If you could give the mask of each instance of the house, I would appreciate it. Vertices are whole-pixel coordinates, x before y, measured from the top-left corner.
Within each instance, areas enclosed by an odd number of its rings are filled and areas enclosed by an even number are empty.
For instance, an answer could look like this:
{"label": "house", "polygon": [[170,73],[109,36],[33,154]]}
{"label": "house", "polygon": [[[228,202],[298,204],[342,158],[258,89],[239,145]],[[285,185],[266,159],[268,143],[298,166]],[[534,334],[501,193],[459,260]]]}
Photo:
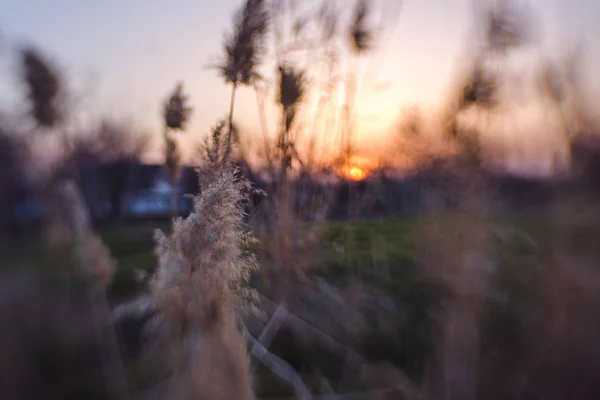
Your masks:
{"label": "house", "polygon": [[[156,217],[166,217],[172,214],[172,198],[173,189],[169,178],[167,169],[162,165],[139,165],[133,173],[131,183],[128,188],[122,199],[122,211],[124,217],[133,218]],[[180,173],[177,187],[178,197],[178,212],[182,215],[187,215],[192,209],[192,201],[188,194],[192,194],[184,184],[185,179],[189,173],[190,168],[183,167]]]}
{"label": "house", "polygon": [[[119,161],[114,163],[95,164],[91,163],[76,169],[61,171],[59,179],[73,179],[77,182],[92,218],[97,223],[119,219],[160,218],[169,218],[172,214],[172,190],[166,169],[163,165],[147,165],[132,161]],[[11,196],[7,209],[9,218],[6,222],[9,231],[35,230],[39,227],[47,211],[44,201],[34,192],[29,191],[18,196]],[[183,167],[178,184],[179,215],[187,215],[192,210],[193,202],[187,194],[194,194],[199,190],[196,175],[192,168]]]}

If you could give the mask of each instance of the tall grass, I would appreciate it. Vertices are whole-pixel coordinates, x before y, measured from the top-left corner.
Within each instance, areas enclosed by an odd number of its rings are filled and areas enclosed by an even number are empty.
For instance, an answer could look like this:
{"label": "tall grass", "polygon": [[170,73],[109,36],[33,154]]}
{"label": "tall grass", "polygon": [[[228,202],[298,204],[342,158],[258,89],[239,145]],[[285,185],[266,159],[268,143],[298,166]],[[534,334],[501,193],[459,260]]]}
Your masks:
{"label": "tall grass", "polygon": [[167,358],[172,374],[169,395],[180,398],[232,399],[252,399],[253,395],[245,342],[239,330],[239,315],[246,310],[252,294],[244,286],[255,265],[253,256],[245,253],[242,247],[253,240],[243,229],[243,210],[241,206],[249,187],[247,182],[238,178],[233,171],[225,171],[216,180],[210,183],[195,200],[194,212],[187,218],[175,220],[170,236],[157,231],[157,255],[159,262],[155,278],[151,281],[151,293],[163,318],[168,344]]}
{"label": "tall grass", "polygon": [[[384,221],[348,219],[337,223],[326,221],[340,180],[334,160],[351,156],[354,96],[350,65],[344,86],[340,86],[340,53],[351,51],[357,57],[370,48],[374,37],[366,25],[368,2],[357,0],[346,29],[342,30],[337,4],[326,1],[310,16],[296,15],[292,3],[248,0],[236,15],[233,31],[224,42],[225,57],[218,70],[232,89],[229,117],[216,123],[203,142],[198,172],[201,190],[194,198],[194,209],[187,218],[174,218],[170,230],[155,233],[156,271],[151,271],[145,294],[134,301],[134,316],[142,321],[135,329],[141,354],[127,358],[128,343],[115,347],[114,331],[130,304],[120,305],[109,320],[105,295],[119,266],[90,226],[88,213],[74,184],[48,185],[54,247],[76,251],[76,259],[92,299],[89,308],[71,316],[90,324],[89,331],[59,332],[63,339],[73,332],[83,348],[96,342],[94,357],[101,355],[101,398],[128,398],[130,386],[139,389],[140,381],[151,380],[150,396],[179,399],[252,399],[263,393],[293,394],[304,400],[322,394],[335,399],[358,392],[357,398],[480,399],[596,398],[600,392],[596,377],[600,362],[598,349],[600,276],[596,221],[579,213],[593,202],[559,193],[552,209],[542,211],[532,225],[495,214],[496,200],[482,139],[488,119],[467,127],[460,117],[473,110],[477,118],[492,115],[504,100],[499,95],[502,58],[528,39],[527,30],[510,8],[500,5],[488,9],[478,53],[448,106],[445,142],[459,150],[450,157],[432,160],[424,167],[443,189],[429,192],[426,183],[419,190],[420,210],[412,216],[384,214]],[[254,189],[235,167],[233,114],[237,85],[257,85],[268,80],[258,72],[268,34],[273,21],[278,85],[272,94],[281,112],[276,140],[264,140],[270,170],[269,196],[248,207]],[[52,128],[62,120],[55,103],[60,80],[37,54],[24,52],[23,61],[33,116],[39,126]],[[163,106],[167,164],[175,182],[180,159],[171,130],[183,130],[191,112],[179,85]],[[343,132],[342,144],[322,166],[297,150],[305,132],[316,137],[322,125],[327,132]],[[544,92],[562,118],[568,147],[573,143],[576,125],[562,113],[569,80],[550,67],[544,75]],[[20,339],[7,334],[0,348],[2,372],[10,370],[6,359],[19,359],[11,345]],[[386,197],[384,173],[362,185],[369,196]],[[306,106],[316,86],[315,80],[328,87],[315,115]],[[426,132],[415,116],[407,128],[415,141]],[[43,317],[36,307],[27,308],[27,300],[10,291],[29,315]],[[15,366],[21,380],[37,382],[26,374],[31,365]],[[310,68],[311,62],[322,57],[329,63],[322,72]],[[351,49],[337,49],[339,36],[351,39]],[[351,186],[346,185],[350,206],[360,207]],[[69,307],[64,302],[57,306],[57,325]],[[2,321],[13,321],[11,312],[0,309]],[[317,45],[304,36],[309,26]],[[290,33],[284,30],[288,18],[294,22]],[[307,63],[297,54],[308,49]],[[262,242],[257,242],[249,229],[254,228]],[[251,368],[251,356],[262,364]],[[333,99],[343,87],[344,98]],[[451,206],[443,196],[453,194]]]}

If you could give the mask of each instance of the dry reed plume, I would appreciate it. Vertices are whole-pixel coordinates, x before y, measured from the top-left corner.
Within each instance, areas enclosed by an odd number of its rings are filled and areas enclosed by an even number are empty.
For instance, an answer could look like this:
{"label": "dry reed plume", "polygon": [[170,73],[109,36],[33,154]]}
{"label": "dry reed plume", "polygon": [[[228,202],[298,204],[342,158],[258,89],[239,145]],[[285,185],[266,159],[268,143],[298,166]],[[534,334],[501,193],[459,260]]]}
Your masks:
{"label": "dry reed plume", "polygon": [[216,67],[226,82],[232,85],[229,115],[229,129],[225,146],[228,152],[230,148],[233,136],[233,116],[236,90],[239,85],[249,86],[261,78],[258,70],[264,51],[264,38],[267,32],[269,19],[266,0],[246,0],[244,7],[235,14],[233,31],[226,37],[224,45],[225,57]]}
{"label": "dry reed plume", "polygon": [[248,182],[237,177],[235,171],[225,171],[194,199],[194,210],[188,218],[174,220],[172,234],[167,235],[159,231],[156,235],[156,252],[159,262],[157,273],[151,284],[151,291],[165,320],[172,352],[171,364],[174,377],[172,389],[186,398],[227,399],[253,399],[245,342],[239,330],[239,315],[248,310],[253,293],[244,286],[256,264],[253,256],[245,252],[243,248],[254,240],[244,229],[242,205],[250,187]]}
{"label": "dry reed plume", "polygon": [[45,128],[52,128],[61,121],[63,117],[60,103],[62,91],[61,78],[55,68],[40,52],[33,48],[25,48],[20,51],[23,79],[27,87],[29,100],[31,104],[31,114],[38,125]]}
{"label": "dry reed plume", "polygon": [[183,92],[183,83],[178,83],[173,92],[163,106],[165,153],[165,163],[168,168],[172,191],[172,210],[173,216],[178,216],[179,189],[177,185],[181,160],[181,155],[175,138],[170,135],[170,131],[182,131],[186,129],[186,124],[191,116],[192,110],[188,105],[188,98]]}

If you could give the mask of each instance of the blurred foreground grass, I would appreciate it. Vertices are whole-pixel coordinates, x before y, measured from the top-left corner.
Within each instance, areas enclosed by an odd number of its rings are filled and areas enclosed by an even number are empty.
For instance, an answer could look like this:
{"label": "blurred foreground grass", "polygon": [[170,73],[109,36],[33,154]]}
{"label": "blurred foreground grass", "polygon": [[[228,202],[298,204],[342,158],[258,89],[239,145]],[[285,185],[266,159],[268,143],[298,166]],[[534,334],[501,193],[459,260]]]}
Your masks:
{"label": "blurred foreground grass", "polygon": [[[450,238],[455,223],[462,217],[458,214],[448,212],[435,215],[412,215],[387,219],[350,221],[329,223],[321,232],[319,259],[311,263],[314,267],[310,273],[332,281],[342,281],[351,276],[388,289],[403,285],[405,290],[411,285],[416,263],[417,253],[425,244],[419,243],[418,228],[435,221]],[[530,263],[532,258],[540,257],[559,241],[578,255],[600,260],[600,213],[558,222],[547,218],[523,216],[495,216],[492,223],[498,233],[493,241],[494,252],[500,264],[506,264],[507,259],[513,264]],[[139,224],[100,231],[100,235],[118,264],[116,275],[109,291],[109,297],[117,301],[136,294],[141,288],[137,277],[150,275],[156,266],[153,235],[156,229],[169,230],[168,222],[157,224]],[[73,268],[73,255],[70,248],[49,250],[36,240],[2,247],[1,268],[32,268],[43,271],[57,265]]]}
{"label": "blurred foreground grass", "polygon": [[[319,251],[311,256],[309,275],[322,278],[332,285],[343,288],[357,281],[376,289],[394,302],[393,315],[385,316],[391,323],[390,330],[375,328],[380,322],[373,321],[360,342],[351,345],[372,363],[391,362],[417,382],[424,377],[432,349],[431,344],[435,312],[439,310],[446,288],[424,273],[421,254],[437,243],[428,243],[421,234],[423,228],[435,224],[442,241],[450,240],[461,232],[455,228],[464,220],[464,214],[443,212],[438,214],[414,215],[385,219],[336,222],[329,223],[320,230]],[[571,259],[592,261],[595,266],[600,264],[600,213],[559,219],[534,216],[496,216],[491,219],[491,239],[488,251],[495,266],[482,317],[483,339],[481,345],[489,365],[509,365],[518,358],[522,343],[521,333],[536,322],[536,292],[546,269],[552,267],[552,258],[558,248]],[[108,293],[112,305],[124,301],[142,292],[156,265],[153,236],[155,228],[168,229],[168,222],[160,224],[139,224],[101,231],[100,235],[119,265]],[[76,268],[72,248],[48,250],[38,243],[30,242],[3,247],[2,266],[47,271],[58,266],[71,270]],[[262,396],[286,396],[290,389],[268,373],[259,373],[256,380],[257,392]],[[338,361],[329,360],[323,351],[312,350],[310,358],[328,376],[337,375]],[[276,342],[272,351],[293,359],[287,343],[278,349]],[[134,381],[139,368],[134,361],[132,367]],[[432,268],[445,268],[443,261]]]}

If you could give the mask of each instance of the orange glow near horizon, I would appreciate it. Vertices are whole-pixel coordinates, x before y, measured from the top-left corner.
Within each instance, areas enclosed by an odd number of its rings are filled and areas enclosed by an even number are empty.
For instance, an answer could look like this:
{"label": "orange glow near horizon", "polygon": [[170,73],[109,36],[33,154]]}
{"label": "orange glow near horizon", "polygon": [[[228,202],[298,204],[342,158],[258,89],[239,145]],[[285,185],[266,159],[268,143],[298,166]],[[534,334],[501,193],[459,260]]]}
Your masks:
{"label": "orange glow near horizon", "polygon": [[360,167],[356,165],[352,165],[347,167],[347,177],[355,181],[360,181],[366,178],[367,174],[365,170]]}
{"label": "orange glow near horizon", "polygon": [[345,178],[355,181],[361,181],[368,177],[369,174],[372,169],[372,162],[366,158],[357,156],[353,156],[341,166],[339,170],[339,174]]}

